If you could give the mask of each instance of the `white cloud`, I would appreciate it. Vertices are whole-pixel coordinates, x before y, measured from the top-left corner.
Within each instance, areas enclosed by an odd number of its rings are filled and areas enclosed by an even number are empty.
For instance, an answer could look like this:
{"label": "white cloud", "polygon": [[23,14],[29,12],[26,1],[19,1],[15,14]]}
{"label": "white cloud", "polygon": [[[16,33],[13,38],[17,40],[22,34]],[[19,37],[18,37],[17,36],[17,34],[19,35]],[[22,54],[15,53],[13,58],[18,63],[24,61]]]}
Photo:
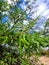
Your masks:
{"label": "white cloud", "polygon": [[48,9],[44,11],[42,15],[43,16],[47,18],[49,18],[49,9]]}
{"label": "white cloud", "polygon": [[11,0],[7,0],[9,5],[10,4],[13,2]]}
{"label": "white cloud", "polygon": [[36,19],[37,15],[36,11],[33,15],[32,13],[32,16],[29,16],[33,19]]}
{"label": "white cloud", "polygon": [[[11,3],[14,4],[14,2],[16,2],[17,0],[14,0],[12,1],[12,0],[7,0],[8,4],[11,4]],[[15,1],[13,2],[13,1]]]}
{"label": "white cloud", "polygon": [[30,23],[26,20],[23,20],[23,24],[26,25]]}
{"label": "white cloud", "polygon": [[2,12],[3,16],[5,14],[9,14],[7,10],[6,12]]}
{"label": "white cloud", "polygon": [[38,16],[46,10],[46,4],[42,3],[44,4],[40,4],[37,11],[37,16]]}
{"label": "white cloud", "polygon": [[44,29],[44,26],[42,25],[38,28],[43,29]]}
{"label": "white cloud", "polygon": [[27,7],[23,4],[20,4],[21,8],[24,10],[26,10]]}
{"label": "white cloud", "polygon": [[36,19],[36,16],[37,18],[40,14],[40,16],[46,11],[44,10],[48,10],[46,8],[46,4],[45,3],[39,4],[39,6],[34,9],[30,9],[32,10],[30,12],[34,11],[34,14],[33,12],[31,17],[32,19]]}

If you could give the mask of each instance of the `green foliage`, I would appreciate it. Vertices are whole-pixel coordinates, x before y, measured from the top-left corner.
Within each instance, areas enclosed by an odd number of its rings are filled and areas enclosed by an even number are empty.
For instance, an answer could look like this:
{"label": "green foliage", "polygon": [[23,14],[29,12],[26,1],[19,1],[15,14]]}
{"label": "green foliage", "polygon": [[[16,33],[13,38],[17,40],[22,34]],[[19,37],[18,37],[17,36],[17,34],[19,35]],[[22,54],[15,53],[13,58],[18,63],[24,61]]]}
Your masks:
{"label": "green foliage", "polygon": [[[2,21],[0,21],[0,65],[16,65],[14,64],[19,65],[30,65],[29,61],[28,61],[31,54],[32,53],[35,51],[35,52],[40,53],[41,47],[42,46],[43,47],[47,47],[45,46],[49,45],[49,36],[43,36],[41,37],[40,33],[35,32],[31,34],[29,33],[28,32],[31,27],[34,26],[35,23],[39,17],[38,17],[34,20],[33,21],[29,21],[29,23],[26,27],[26,25],[23,25],[23,20],[27,19],[26,18],[26,13],[22,11],[15,6],[8,5],[7,2],[2,2],[4,3],[0,2],[1,14],[2,15],[0,18],[3,19],[1,18],[5,16],[3,15],[2,14],[4,11],[8,11],[9,14],[8,15],[9,19],[6,21],[8,22],[2,23]],[[9,6],[9,9],[6,9],[6,5],[7,6]],[[11,11],[11,9],[14,9],[14,11]],[[11,22],[13,25],[14,26],[11,26]],[[5,7],[5,8],[2,8],[2,6]]]}

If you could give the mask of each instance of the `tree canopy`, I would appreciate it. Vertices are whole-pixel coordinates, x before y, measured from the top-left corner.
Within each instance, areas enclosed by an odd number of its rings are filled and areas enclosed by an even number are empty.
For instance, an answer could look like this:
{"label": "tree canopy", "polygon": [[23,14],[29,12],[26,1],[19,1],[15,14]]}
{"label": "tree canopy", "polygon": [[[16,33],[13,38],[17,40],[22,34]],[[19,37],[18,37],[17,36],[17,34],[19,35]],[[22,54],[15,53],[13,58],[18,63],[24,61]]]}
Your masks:
{"label": "tree canopy", "polygon": [[[34,20],[28,19],[27,20],[27,16],[26,11],[24,11],[20,9],[15,5],[13,5],[16,3],[20,2],[16,0],[17,1],[12,0],[13,2],[14,4],[10,4],[7,3],[7,1],[1,0],[0,1],[0,64],[3,65],[30,65],[29,61],[28,61],[31,54],[31,53],[35,52],[34,51],[38,54],[42,53],[39,51],[41,51],[41,47],[44,47],[49,46],[49,36],[45,35],[44,32],[46,31],[38,32],[33,31],[33,32],[32,34],[30,30],[33,26],[34,28],[34,26],[36,22],[39,18],[39,16],[35,19]],[[45,25],[45,27],[48,26],[48,21]],[[4,21],[4,17],[5,17],[5,20],[7,16],[7,19],[8,20]]]}

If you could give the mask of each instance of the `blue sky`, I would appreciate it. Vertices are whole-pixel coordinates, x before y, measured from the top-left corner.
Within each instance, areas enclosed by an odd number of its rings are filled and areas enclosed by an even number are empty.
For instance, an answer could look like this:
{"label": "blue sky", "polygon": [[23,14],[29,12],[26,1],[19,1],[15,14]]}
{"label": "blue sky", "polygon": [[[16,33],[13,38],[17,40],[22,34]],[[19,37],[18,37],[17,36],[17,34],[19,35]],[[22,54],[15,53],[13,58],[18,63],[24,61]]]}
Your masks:
{"label": "blue sky", "polygon": [[[29,13],[31,16],[31,13],[34,18],[39,15],[43,16],[47,18],[49,17],[48,13],[49,15],[49,0],[36,0],[36,1],[33,5],[34,0],[29,0],[31,1],[27,3],[26,1],[28,0],[20,0],[20,4],[19,2],[16,6],[17,6],[21,9],[24,10],[26,10],[28,5],[30,6],[30,14],[29,12],[29,8],[27,11],[28,15]],[[33,15],[32,13],[33,9],[35,12],[36,8],[37,10]],[[11,5],[11,0],[7,0],[9,4],[10,3]],[[15,1],[17,0],[13,0]]]}
{"label": "blue sky", "polygon": [[4,16],[2,19],[2,23],[6,22],[8,18],[8,16]]}
{"label": "blue sky", "polygon": [[[26,10],[28,5],[30,6],[30,11],[29,8],[26,12],[28,15],[28,17],[33,18],[35,18],[40,15],[40,16],[44,16],[45,18],[49,18],[49,0],[36,0],[36,1],[33,5],[34,0],[29,0],[31,1],[27,3],[26,1],[28,0],[20,0],[20,4],[19,2],[16,6],[18,6],[20,9],[25,10]],[[33,12],[36,11],[33,15],[32,12],[33,10]],[[12,3],[10,2],[12,1],[8,0],[9,3]]]}
{"label": "blue sky", "polygon": [[[49,0],[36,0],[36,2],[33,4],[34,0],[30,0],[30,2],[28,3],[26,1],[28,0],[20,0],[20,3],[17,4],[18,7],[23,10],[26,11],[27,14],[29,18],[30,17],[31,19],[35,19],[36,17],[40,15],[40,19],[37,21],[37,23],[35,24],[35,28],[38,28],[39,27],[39,28],[42,28],[42,26],[44,24],[45,20],[47,20],[49,18]],[[4,17],[2,21],[5,22],[5,20],[7,20],[8,17],[5,17],[5,18]],[[11,4],[11,1],[10,0],[7,0],[9,4],[10,3]],[[28,4],[30,6],[30,9],[27,9]],[[32,12],[34,12],[33,14]],[[27,9],[27,10],[26,9]]]}

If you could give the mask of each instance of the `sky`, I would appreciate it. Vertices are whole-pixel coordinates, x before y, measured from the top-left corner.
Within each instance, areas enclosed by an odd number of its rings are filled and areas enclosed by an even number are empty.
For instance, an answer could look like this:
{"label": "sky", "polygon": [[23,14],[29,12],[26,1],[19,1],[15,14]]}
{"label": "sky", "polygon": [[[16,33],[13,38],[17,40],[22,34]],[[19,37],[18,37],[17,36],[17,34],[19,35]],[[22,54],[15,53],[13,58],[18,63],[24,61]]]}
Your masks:
{"label": "sky", "polygon": [[[24,10],[26,10],[27,6],[30,5],[31,7],[30,6],[31,10],[31,11],[36,10],[37,10],[34,14],[34,15],[31,13],[29,13],[33,15],[31,16],[36,16],[40,15],[45,17],[48,18],[49,18],[49,14],[48,16],[49,12],[49,0],[36,0],[36,1],[33,5],[34,0],[30,0],[30,2],[28,3],[25,2],[28,0],[20,0],[20,3],[16,5],[18,6]],[[7,0],[10,5],[12,1],[11,0]],[[28,14],[29,12],[29,8],[27,12]],[[13,0],[15,1],[17,0]],[[34,8],[33,9],[33,7],[34,7]]]}
{"label": "sky", "polygon": [[2,18],[2,21],[3,23],[7,21],[8,17],[9,16],[6,16]]}
{"label": "sky", "polygon": [[[30,14],[30,17],[35,18],[40,15],[40,16],[44,16],[45,18],[49,18],[49,0],[36,0],[36,1],[33,5],[34,0],[30,0],[30,2],[26,4],[26,0],[20,0],[21,2],[17,5],[24,10],[26,10],[28,5],[30,6],[30,10],[28,9],[26,13],[29,14],[28,17]],[[32,12],[34,11],[36,11],[33,15]]]}
{"label": "sky", "polygon": [[[30,2],[26,3],[27,0],[20,0],[20,3],[17,4],[18,7],[20,7],[22,10],[26,10],[28,5],[30,6],[30,10],[29,9],[26,11],[27,14],[30,14],[30,17],[31,17],[31,14],[32,14],[32,18],[35,18],[40,15],[40,16],[43,16],[47,18],[49,18],[49,15],[48,14],[49,14],[49,0],[36,0],[36,2],[33,4],[34,0],[30,0]],[[11,0],[7,0],[10,5],[12,1]],[[32,11],[37,11],[34,14],[32,14]],[[16,1],[16,0],[13,1]],[[30,12],[30,13],[29,13]]]}
{"label": "sky", "polygon": [[[36,0],[35,4],[34,1],[35,0],[29,0],[31,1],[27,3],[26,0],[21,0],[19,1],[21,2],[16,5],[17,6],[21,9],[25,11],[27,12],[25,13],[29,16],[26,17],[33,19],[37,19],[35,18],[38,17],[40,14],[40,18],[35,25],[34,29],[35,28],[37,28],[36,31],[39,27],[39,29],[42,28],[43,28],[44,23],[49,17],[49,0]],[[11,0],[7,0],[9,4],[11,4]],[[30,8],[30,9],[27,8],[29,4]],[[3,18],[4,21],[8,19],[4,19],[7,17]],[[13,0],[15,1],[17,0]],[[33,14],[33,12],[34,12],[34,13]]]}

